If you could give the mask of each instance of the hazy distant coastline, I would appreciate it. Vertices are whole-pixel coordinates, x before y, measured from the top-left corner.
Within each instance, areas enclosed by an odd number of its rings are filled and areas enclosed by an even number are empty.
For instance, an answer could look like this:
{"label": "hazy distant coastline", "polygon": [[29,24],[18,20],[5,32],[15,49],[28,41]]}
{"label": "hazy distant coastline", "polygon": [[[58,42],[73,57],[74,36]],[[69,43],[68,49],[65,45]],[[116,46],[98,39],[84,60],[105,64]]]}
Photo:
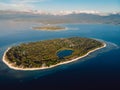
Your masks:
{"label": "hazy distant coastline", "polygon": [[120,15],[119,13],[113,14],[112,13],[108,15],[102,15],[91,13],[72,13],[64,15],[59,15],[43,14],[35,14],[31,12],[23,12],[7,11],[0,11],[0,19],[3,20],[12,20],[18,22],[34,22],[46,24],[55,24],[70,23],[76,23],[87,24],[85,23],[90,24],[109,24],[120,25]]}

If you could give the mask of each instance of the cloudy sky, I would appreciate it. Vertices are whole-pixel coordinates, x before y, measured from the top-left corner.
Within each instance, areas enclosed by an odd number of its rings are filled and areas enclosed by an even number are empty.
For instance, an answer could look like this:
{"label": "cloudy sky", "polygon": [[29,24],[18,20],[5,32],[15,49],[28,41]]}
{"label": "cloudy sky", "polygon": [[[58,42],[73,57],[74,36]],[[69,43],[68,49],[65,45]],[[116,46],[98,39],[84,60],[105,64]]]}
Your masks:
{"label": "cloudy sky", "polygon": [[93,10],[103,12],[120,12],[120,0],[0,0],[0,10],[36,10],[49,11],[53,11],[68,10]]}

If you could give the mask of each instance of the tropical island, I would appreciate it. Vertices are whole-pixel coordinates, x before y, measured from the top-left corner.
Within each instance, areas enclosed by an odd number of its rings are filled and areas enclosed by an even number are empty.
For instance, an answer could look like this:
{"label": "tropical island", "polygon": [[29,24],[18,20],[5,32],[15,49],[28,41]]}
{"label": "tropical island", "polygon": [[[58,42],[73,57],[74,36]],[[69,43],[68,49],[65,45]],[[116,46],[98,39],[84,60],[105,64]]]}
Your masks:
{"label": "tropical island", "polygon": [[65,27],[55,26],[42,26],[38,27],[31,27],[35,30],[48,30],[53,31],[62,30],[66,30],[66,28]]}
{"label": "tropical island", "polygon": [[36,70],[45,69],[57,66],[63,64],[64,64],[75,61],[84,57],[90,54],[90,53],[102,48],[106,46],[106,44],[100,41],[88,38],[74,37],[70,37],[72,38],[64,38],[49,40],[39,41],[35,42],[25,43],[15,46],[12,47],[7,49],[5,52],[3,56],[3,62],[9,66],[11,68],[17,70]]}

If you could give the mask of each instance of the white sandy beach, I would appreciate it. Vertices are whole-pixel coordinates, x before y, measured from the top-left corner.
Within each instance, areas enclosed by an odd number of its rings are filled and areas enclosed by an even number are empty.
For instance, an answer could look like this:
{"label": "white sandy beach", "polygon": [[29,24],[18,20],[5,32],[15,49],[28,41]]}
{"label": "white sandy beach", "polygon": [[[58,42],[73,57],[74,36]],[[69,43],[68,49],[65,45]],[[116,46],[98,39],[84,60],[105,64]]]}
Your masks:
{"label": "white sandy beach", "polygon": [[28,71],[32,70],[30,71],[35,70],[40,70],[52,68],[60,65],[65,64],[78,60],[87,56],[91,53],[98,50],[103,48],[107,46],[106,45],[104,42],[104,46],[100,47],[90,51],[86,54],[77,58],[76,58],[72,60],[67,61],[59,63],[55,65],[51,65],[50,67],[46,67],[34,68],[21,68],[13,66],[13,64],[9,63],[5,58],[5,56],[7,52],[10,48],[9,48],[4,52],[3,59],[2,59],[5,64],[10,68],[16,70],[21,70],[26,71],[30,70]]}

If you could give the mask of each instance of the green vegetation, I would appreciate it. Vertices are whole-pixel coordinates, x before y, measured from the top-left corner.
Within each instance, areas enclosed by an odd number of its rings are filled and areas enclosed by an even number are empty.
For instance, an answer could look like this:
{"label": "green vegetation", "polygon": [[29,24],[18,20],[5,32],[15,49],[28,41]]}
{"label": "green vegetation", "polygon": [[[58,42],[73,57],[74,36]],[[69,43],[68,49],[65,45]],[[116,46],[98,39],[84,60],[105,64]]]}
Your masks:
{"label": "green vegetation", "polygon": [[[102,45],[104,44],[96,40],[85,38],[75,37],[71,37],[73,38],[65,38],[50,40],[41,41],[37,42],[33,42],[29,43],[21,44],[17,46],[15,46],[9,49],[5,56],[6,60],[10,61],[9,62],[14,64],[15,66],[25,68],[38,68],[38,67],[54,65],[58,63],[73,59],[79,57],[96,48],[104,46]],[[73,50],[74,52],[73,51],[72,55],[62,58],[62,60],[57,56],[57,52],[61,50]]]}
{"label": "green vegetation", "polygon": [[43,26],[39,27],[33,27],[33,29],[38,30],[55,30],[53,31],[60,30],[65,30],[65,27],[55,26]]}

